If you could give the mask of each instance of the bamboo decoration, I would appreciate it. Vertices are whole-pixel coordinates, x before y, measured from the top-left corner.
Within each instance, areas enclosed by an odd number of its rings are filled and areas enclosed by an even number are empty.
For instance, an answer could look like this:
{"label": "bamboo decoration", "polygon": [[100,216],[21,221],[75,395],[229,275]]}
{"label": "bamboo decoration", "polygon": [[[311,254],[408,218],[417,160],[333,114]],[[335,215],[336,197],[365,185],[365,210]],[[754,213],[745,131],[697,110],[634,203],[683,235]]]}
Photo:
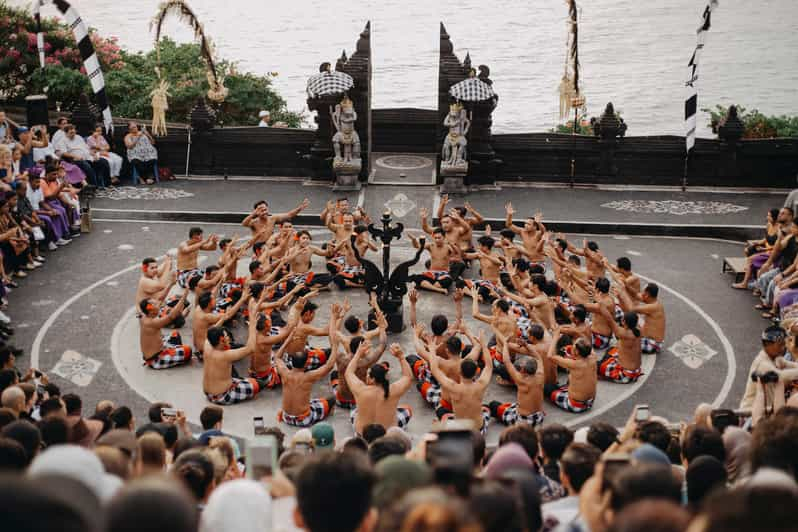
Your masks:
{"label": "bamboo decoration", "polygon": [[580,66],[578,54],[578,9],[576,4],[576,0],[565,0],[568,6],[569,16],[567,24],[568,26],[567,49],[565,63],[564,73],[559,86],[560,106],[560,119],[566,119],[569,115],[572,109],[584,106],[584,98],[581,93],[580,82]]}
{"label": "bamboo decoration", "polygon": [[200,43],[201,55],[206,63],[209,88],[206,96],[213,102],[220,103],[224,101],[228,93],[228,89],[224,85],[224,78],[218,74],[214,58],[212,41],[204,34],[204,28],[193,11],[184,0],[169,0],[160,4],[158,12],[152,21],[150,27],[155,30],[156,70],[159,85],[152,91],[153,119],[153,129],[156,120],[164,118],[164,126],[163,130],[165,135],[165,115],[158,117],[157,112],[165,113],[168,108],[167,98],[168,94],[168,84],[163,77],[161,69],[160,47],[159,45],[163,26],[167,18],[171,15],[175,15],[192,28],[195,37]]}

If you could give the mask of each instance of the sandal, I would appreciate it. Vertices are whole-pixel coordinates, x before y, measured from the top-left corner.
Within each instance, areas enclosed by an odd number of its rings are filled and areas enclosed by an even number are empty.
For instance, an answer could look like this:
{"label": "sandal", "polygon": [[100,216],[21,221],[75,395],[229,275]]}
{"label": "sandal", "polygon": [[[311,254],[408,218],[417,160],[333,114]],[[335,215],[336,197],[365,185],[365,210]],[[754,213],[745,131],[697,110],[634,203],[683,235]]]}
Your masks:
{"label": "sandal", "polygon": [[761,315],[762,318],[769,319],[773,319],[775,316],[776,315],[772,312],[763,312]]}

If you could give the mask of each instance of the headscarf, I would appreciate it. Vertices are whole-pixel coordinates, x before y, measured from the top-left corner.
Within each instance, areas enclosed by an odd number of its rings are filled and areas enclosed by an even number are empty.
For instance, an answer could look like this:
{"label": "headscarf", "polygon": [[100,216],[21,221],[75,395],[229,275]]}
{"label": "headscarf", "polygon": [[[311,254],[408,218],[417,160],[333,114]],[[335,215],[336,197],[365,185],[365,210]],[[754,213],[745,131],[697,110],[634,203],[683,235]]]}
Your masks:
{"label": "headscarf", "polygon": [[432,483],[432,472],[428,465],[422,462],[412,461],[402,456],[394,455],[381,460],[376,466],[377,481],[373,489],[373,497],[374,505],[378,508],[385,508],[409,492]]}
{"label": "headscarf", "polygon": [[732,484],[746,477],[750,474],[750,468],[749,457],[751,441],[751,434],[741,428],[732,426],[725,429],[722,438],[726,453],[725,466],[727,470],[729,482]]}
{"label": "headscarf", "polygon": [[237,479],[223,483],[213,491],[202,513],[199,532],[268,532],[272,530],[271,497],[262,483],[247,479]]}
{"label": "headscarf", "polygon": [[485,478],[492,480],[498,480],[506,473],[517,470],[533,470],[533,463],[532,461],[522,446],[513,442],[502,446],[496,451],[488,463],[485,469]]}
{"label": "headscarf", "polygon": [[34,478],[45,475],[56,475],[66,477],[80,482],[92,491],[102,503],[107,502],[122,485],[121,479],[106,472],[99,458],[92,452],[80,446],[66,444],[51,447],[39,454],[33,461],[28,470],[28,475]]}

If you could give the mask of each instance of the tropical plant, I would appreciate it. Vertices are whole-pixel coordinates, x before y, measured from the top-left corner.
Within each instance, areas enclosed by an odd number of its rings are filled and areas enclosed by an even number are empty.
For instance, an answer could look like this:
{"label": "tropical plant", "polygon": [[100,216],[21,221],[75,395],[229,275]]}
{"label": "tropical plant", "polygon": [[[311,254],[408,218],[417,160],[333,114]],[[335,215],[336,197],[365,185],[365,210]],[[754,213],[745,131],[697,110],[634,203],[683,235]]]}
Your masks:
{"label": "tropical plant", "polygon": [[[754,139],[784,137],[798,137],[798,116],[789,116],[785,115],[773,116],[766,115],[755,109],[748,111],[745,107],[737,105],[737,113],[745,128],[743,138]],[[710,120],[709,125],[714,133],[718,134],[718,128],[728,113],[728,107],[717,105],[713,108],[704,108],[700,110],[710,114]]]}

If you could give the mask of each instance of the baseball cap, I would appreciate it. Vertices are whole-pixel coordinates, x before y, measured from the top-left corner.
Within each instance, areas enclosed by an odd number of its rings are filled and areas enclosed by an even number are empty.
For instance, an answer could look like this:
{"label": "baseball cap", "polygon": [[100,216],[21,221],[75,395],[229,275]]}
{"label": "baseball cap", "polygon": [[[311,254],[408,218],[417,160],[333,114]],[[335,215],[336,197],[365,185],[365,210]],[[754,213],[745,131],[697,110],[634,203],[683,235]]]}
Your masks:
{"label": "baseball cap", "polygon": [[316,449],[328,448],[332,448],[334,444],[334,429],[329,423],[318,423],[312,427],[311,431],[315,446]]}
{"label": "baseball cap", "polygon": [[17,128],[17,133],[19,134],[24,133],[29,131],[29,129],[28,128],[24,126],[21,126]]}

